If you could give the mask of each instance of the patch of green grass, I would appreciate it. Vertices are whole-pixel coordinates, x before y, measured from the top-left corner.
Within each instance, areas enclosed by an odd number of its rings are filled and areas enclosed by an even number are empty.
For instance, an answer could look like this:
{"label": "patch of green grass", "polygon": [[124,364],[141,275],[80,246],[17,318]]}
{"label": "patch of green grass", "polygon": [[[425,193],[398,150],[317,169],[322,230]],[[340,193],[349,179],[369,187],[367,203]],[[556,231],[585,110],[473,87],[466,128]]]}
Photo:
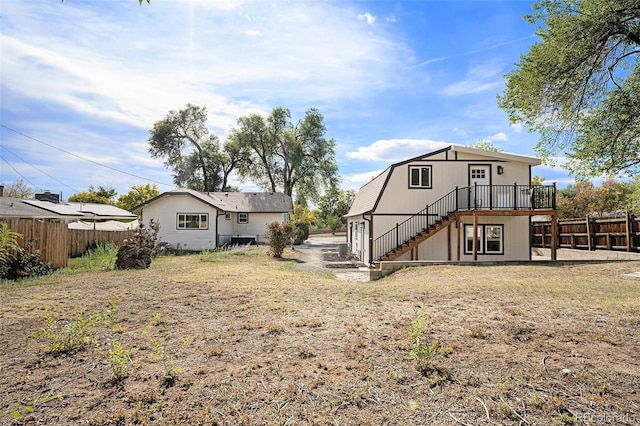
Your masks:
{"label": "patch of green grass", "polygon": [[115,269],[115,262],[118,250],[118,246],[111,243],[100,245],[95,248],[90,250],[82,257],[69,259],[67,268],[58,271],[57,274],[64,275],[74,275],[78,273],[86,273],[110,271]]}

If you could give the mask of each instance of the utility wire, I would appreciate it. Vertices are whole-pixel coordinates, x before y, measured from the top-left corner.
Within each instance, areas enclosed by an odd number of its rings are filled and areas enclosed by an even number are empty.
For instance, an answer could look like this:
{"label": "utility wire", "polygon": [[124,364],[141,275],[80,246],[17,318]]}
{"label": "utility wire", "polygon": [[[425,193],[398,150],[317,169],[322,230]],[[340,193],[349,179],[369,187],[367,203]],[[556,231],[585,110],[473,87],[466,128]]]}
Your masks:
{"label": "utility wire", "polygon": [[[7,151],[16,157],[20,160],[34,168],[53,180],[70,189],[75,192],[78,192],[78,189],[76,188],[71,187],[63,182],[45,172],[39,168],[25,160],[4,146],[1,148]],[[16,170],[13,166],[9,165],[15,170]],[[5,158],[5,162],[7,162],[8,164],[8,162]]]}
{"label": "utility wire", "polygon": [[95,161],[65,150],[40,140],[21,132],[7,126],[1,123],[0,126],[24,137],[32,140],[67,154],[89,162],[114,171],[151,182],[170,187],[174,187],[175,185],[162,182],[147,178],[121,170],[115,168]]}
{"label": "utility wire", "polygon": [[35,185],[25,177],[3,157],[0,154],[0,159],[2,159],[10,167],[24,180],[35,188],[37,186]]}

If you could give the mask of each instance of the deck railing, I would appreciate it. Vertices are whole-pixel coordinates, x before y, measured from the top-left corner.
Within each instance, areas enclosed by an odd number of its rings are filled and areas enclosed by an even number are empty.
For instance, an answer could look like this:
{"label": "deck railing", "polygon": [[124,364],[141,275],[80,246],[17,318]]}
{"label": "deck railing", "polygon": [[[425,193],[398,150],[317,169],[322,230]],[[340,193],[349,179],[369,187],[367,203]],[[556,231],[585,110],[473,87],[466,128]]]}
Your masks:
{"label": "deck railing", "polygon": [[460,211],[489,210],[555,210],[556,189],[554,184],[550,186],[536,185],[476,185],[455,189],[417,213],[411,215],[404,221],[396,224],[396,226],[370,242],[370,263],[377,261],[394,251],[423,233],[435,227],[442,221],[454,213]]}

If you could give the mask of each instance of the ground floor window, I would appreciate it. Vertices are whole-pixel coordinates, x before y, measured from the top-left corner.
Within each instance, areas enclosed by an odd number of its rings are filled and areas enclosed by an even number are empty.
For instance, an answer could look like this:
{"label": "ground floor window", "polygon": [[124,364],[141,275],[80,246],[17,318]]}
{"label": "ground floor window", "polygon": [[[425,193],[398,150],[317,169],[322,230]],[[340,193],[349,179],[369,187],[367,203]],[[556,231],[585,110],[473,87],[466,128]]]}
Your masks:
{"label": "ground floor window", "polygon": [[248,217],[248,213],[238,213],[237,218],[237,223],[240,224],[248,224],[249,220]]}
{"label": "ground floor window", "polygon": [[[504,254],[504,231],[503,233],[504,226],[492,224],[490,225],[478,225],[477,230],[477,240],[476,245],[478,254]],[[473,238],[474,232],[473,225],[467,224],[465,227],[465,254],[473,254]]]}
{"label": "ground floor window", "polygon": [[177,213],[177,229],[208,229],[208,213]]}

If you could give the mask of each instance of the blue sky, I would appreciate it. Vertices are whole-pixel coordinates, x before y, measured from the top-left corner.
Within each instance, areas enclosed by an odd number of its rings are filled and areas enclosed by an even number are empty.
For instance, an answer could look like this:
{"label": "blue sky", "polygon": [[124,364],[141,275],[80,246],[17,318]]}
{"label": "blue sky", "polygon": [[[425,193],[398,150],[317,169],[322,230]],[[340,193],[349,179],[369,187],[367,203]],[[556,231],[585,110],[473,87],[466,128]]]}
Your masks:
{"label": "blue sky", "polygon": [[[505,113],[497,107],[496,96],[504,89],[504,76],[536,40],[535,29],[521,18],[531,11],[532,1],[298,1],[152,0],[151,5],[133,0],[0,0],[1,110],[0,182],[6,185],[23,177],[36,191],[50,190],[65,197],[93,186],[110,186],[122,194],[135,184],[157,183],[161,191],[173,189],[171,172],[148,154],[147,138],[153,123],[190,103],[208,108],[208,129],[224,141],[238,118],[254,112],[266,115],[276,106],[290,108],[293,118],[300,119],[309,107],[318,108],[325,118],[327,136],[337,141],[336,156],[344,189],[356,189],[391,164],[454,143],[466,145],[485,139],[506,152],[533,156],[537,136],[509,123]],[[564,186],[572,181],[562,169],[538,165],[533,173]],[[234,182],[243,190],[257,190],[250,182]]]}

